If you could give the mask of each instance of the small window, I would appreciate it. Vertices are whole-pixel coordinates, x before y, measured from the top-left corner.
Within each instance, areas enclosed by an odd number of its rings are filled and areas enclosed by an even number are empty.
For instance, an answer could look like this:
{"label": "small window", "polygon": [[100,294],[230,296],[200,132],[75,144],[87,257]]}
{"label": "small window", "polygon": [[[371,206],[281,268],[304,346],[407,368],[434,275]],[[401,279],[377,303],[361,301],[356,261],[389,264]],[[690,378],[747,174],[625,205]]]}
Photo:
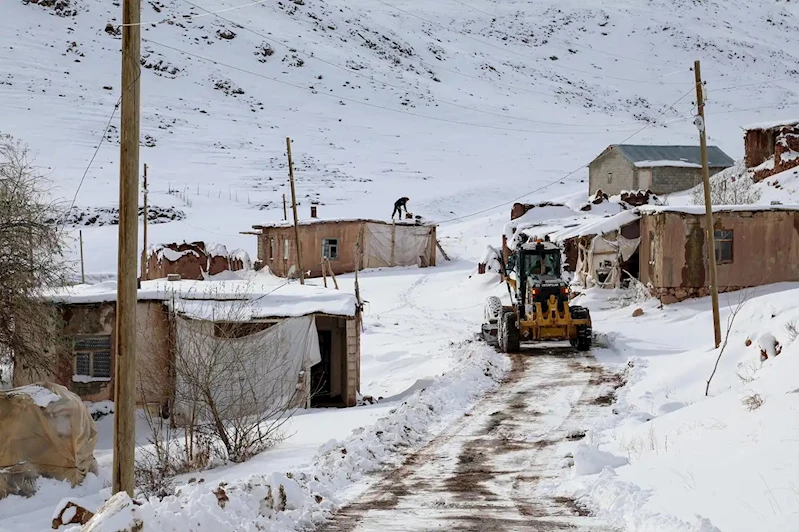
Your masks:
{"label": "small window", "polygon": [[607,183],[610,184],[612,183],[613,176],[612,172],[610,172],[606,175],[608,175],[607,179]]}
{"label": "small window", "polygon": [[331,260],[338,260],[339,256],[339,250],[338,239],[323,239],[322,244],[322,257]]}
{"label": "small window", "polygon": [[733,230],[718,230],[714,231],[715,247],[716,263],[720,264],[733,263]]}
{"label": "small window", "polygon": [[269,260],[274,260],[275,252],[275,239],[270,237],[269,242]]}
{"label": "small window", "polygon": [[75,339],[74,350],[74,375],[79,376],[95,378],[111,378],[111,335],[99,335],[97,336],[91,336],[79,337]]}
{"label": "small window", "polygon": [[284,254],[283,258],[284,260],[288,260],[289,259],[290,247],[290,240],[288,239],[284,239]]}

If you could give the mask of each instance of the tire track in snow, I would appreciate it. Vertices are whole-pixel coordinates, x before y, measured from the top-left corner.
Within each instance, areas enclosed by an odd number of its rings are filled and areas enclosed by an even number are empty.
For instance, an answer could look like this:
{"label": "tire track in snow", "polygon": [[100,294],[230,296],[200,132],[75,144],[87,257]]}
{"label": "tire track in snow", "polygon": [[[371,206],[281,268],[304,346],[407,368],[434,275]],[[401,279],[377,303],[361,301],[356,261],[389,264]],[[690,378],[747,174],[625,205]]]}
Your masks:
{"label": "tire track in snow", "polygon": [[540,485],[545,481],[555,481],[563,475],[564,450],[560,447],[570,440],[583,419],[595,414],[603,401],[600,384],[607,378],[592,356],[565,350],[549,349],[541,353],[512,355],[513,369],[500,389],[485,398],[468,414],[423,449],[409,456],[401,467],[387,474],[356,501],[340,511],[318,532],[425,532],[436,530],[471,532],[500,530],[504,532],[527,531],[554,532],[564,530],[607,532],[611,529],[569,499],[551,497]]}

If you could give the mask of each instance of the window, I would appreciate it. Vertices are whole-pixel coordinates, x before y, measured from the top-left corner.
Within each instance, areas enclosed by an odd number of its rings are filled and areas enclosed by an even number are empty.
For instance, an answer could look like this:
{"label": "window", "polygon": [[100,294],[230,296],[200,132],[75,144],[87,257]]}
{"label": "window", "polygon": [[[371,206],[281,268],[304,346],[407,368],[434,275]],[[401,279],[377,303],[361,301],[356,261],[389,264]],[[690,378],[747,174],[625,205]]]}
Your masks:
{"label": "window", "polygon": [[290,245],[290,240],[286,238],[283,242],[284,242],[284,254],[283,258],[284,260],[288,260],[289,259]]}
{"label": "window", "polygon": [[339,256],[339,250],[338,239],[323,239],[322,244],[322,257],[332,260],[338,260]]}
{"label": "window", "polygon": [[716,264],[724,264],[733,262],[733,230],[714,230]]}
{"label": "window", "polygon": [[607,183],[610,184],[612,183],[612,180],[613,176],[612,172],[609,172],[608,174]]}
{"label": "window", "polygon": [[93,378],[111,378],[111,335],[99,335],[97,336],[89,336],[79,337],[75,339],[74,348],[74,375]]}
{"label": "window", "polygon": [[275,252],[275,239],[270,237],[269,242],[269,260],[274,260]]}

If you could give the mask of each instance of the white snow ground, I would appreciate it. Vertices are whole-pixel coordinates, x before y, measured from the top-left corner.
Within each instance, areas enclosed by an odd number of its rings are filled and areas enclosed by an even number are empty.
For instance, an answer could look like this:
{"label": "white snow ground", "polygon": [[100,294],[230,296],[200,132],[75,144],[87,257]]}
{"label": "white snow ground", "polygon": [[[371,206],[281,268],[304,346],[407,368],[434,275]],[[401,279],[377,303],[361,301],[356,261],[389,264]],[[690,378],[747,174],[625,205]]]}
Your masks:
{"label": "white snow ground", "polygon": [[[697,136],[692,121],[693,61],[701,58],[707,83],[709,140],[735,158],[742,157],[741,125],[797,115],[799,8],[792,3],[715,1],[535,2],[364,0],[237,2],[233,0],[156,0],[144,2],[143,25],[142,116],[142,163],[148,163],[152,206],[180,210],[178,220],[150,225],[151,243],[202,239],[255,253],[255,238],[238,234],[252,225],[282,218],[282,194],[287,192],[284,137],[293,137],[301,215],[317,200],[321,216],[387,217],[394,198],[408,195],[412,212],[443,223],[438,233],[454,261],[438,269],[371,272],[362,276],[363,295],[369,302],[363,348],[362,391],[385,400],[377,405],[344,411],[315,411],[295,418],[287,441],[248,464],[205,472],[209,484],[224,479],[234,484],[255,473],[262,480],[289,471],[340,471],[346,478],[326,479],[318,489],[332,491],[340,500],[323,499],[328,509],[364,490],[363,473],[394,459],[393,442],[376,441],[367,427],[384,426],[386,435],[406,421],[415,430],[407,443],[422,444],[497,383],[504,359],[462,343],[478,327],[484,297],[496,290],[489,276],[469,278],[488,243],[497,246],[512,200],[584,199],[587,170],[576,170],[613,142],[692,144]],[[707,401],[701,384],[715,357],[710,344],[706,300],[659,310],[647,302],[643,318],[630,319],[631,308],[595,312],[599,332],[618,332],[602,360],[621,365],[635,355],[630,386],[619,395],[618,415],[589,431],[589,443],[632,464],[578,480],[571,488],[604,517],[635,530],[796,530],[796,496],[795,399],[790,346],[760,369],[758,348],[742,348],[747,333],[770,332],[783,343],[793,287],[770,287],[758,301],[777,306],[778,319],[756,313],[757,304],[747,303]],[[119,95],[119,37],[105,32],[106,24],[120,24],[119,2],[72,0],[57,3],[66,10],[15,0],[5,1],[0,18],[0,130],[29,143],[53,185],[53,195],[101,221],[83,228],[89,279],[106,280],[116,269],[116,226],[105,224],[117,203],[119,113],[111,114]],[[100,475],[75,490],[46,480],[36,498],[0,500],[0,529],[49,530],[52,511],[62,497],[83,497],[96,508],[108,494],[111,417],[101,420]],[[795,175],[769,179],[760,202],[797,197]],[[316,519],[309,492],[297,495],[297,511],[272,523],[286,530],[300,516]],[[188,508],[202,507],[209,493],[196,486],[183,493]],[[767,401],[751,413],[739,403],[752,387]],[[151,510],[185,525],[176,502]],[[354,451],[344,465],[336,445],[320,446],[333,437]],[[110,118],[111,127],[84,179],[84,173]],[[735,377],[748,363],[755,380],[745,385]],[[243,529],[256,518],[242,509],[237,525]],[[603,466],[603,453],[582,452]],[[592,308],[609,305],[592,293]],[[689,202],[685,195],[669,198],[672,204]],[[264,56],[264,41],[275,53]]]}

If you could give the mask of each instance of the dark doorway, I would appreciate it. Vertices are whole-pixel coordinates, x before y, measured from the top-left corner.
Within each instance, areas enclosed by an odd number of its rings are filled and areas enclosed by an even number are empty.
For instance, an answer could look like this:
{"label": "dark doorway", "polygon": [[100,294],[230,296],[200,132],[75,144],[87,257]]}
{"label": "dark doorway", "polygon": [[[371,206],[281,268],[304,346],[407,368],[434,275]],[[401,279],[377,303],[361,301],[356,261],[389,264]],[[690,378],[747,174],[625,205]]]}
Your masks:
{"label": "dark doorway", "polygon": [[327,331],[321,330],[318,334],[321,362],[315,365],[311,369],[311,392],[312,396],[311,400],[312,406],[319,406],[331,403],[331,377],[332,331]]}

